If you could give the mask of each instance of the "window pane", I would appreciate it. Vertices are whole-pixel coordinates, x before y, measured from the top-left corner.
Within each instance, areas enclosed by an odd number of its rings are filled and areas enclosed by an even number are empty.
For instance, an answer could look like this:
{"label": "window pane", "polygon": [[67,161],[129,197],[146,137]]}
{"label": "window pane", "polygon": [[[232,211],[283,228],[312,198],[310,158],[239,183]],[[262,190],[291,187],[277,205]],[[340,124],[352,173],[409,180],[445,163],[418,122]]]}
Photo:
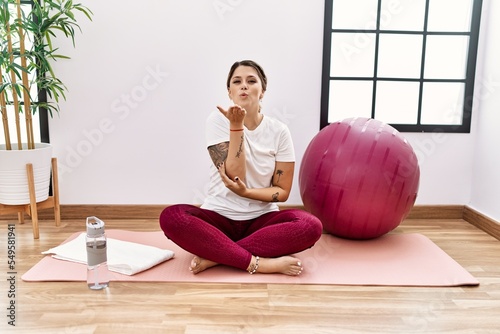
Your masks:
{"label": "window pane", "polygon": [[331,52],[331,65],[330,76],[373,77],[374,71],[375,38],[375,34],[359,33],[332,33]]}
{"label": "window pane", "polygon": [[[15,21],[18,17],[16,4],[9,4],[8,9],[9,7],[9,22],[11,26],[13,25]],[[14,47],[14,48],[19,47],[19,41],[18,34],[14,32],[11,36],[11,41]],[[28,13],[31,9],[31,5],[21,4],[21,9],[24,13]],[[26,48],[29,49],[28,43],[30,42],[26,41],[27,45]],[[29,39],[30,35],[28,34],[25,38]]]}
{"label": "window pane", "polygon": [[381,34],[379,44],[378,75],[380,77],[397,78],[420,78],[421,59],[422,47],[422,36],[418,35]]}
{"label": "window pane", "polygon": [[[14,108],[11,106],[7,106],[7,112],[9,116],[8,122],[9,122],[10,137],[12,145],[18,142],[16,132]],[[33,115],[32,120],[34,137],[36,142],[40,142],[41,138],[40,131],[40,126],[39,113]],[[24,113],[19,114],[20,119],[21,135],[21,140],[24,144],[27,140],[26,131],[26,127]],[[0,126],[0,144],[5,144],[5,136],[3,126]]]}
{"label": "window pane", "polygon": [[372,101],[373,85],[372,81],[349,81],[343,80],[335,81],[330,81],[329,108],[328,120],[330,123],[352,117],[371,117]]}
{"label": "window pane", "polygon": [[332,29],[368,29],[372,30],[376,28],[376,23],[378,0],[333,0],[332,17]]}
{"label": "window pane", "polygon": [[[17,144],[16,121],[16,115],[12,104],[13,98],[11,90],[7,90],[7,96],[9,105],[7,105],[7,111],[11,142],[13,145]],[[40,122],[39,111],[32,115],[33,134],[36,142],[41,142],[40,127]],[[20,121],[21,142],[27,142],[25,115],[23,112],[18,114]],[[33,36],[32,32],[25,32],[24,42],[26,50],[33,50]],[[10,20],[12,25],[17,18],[17,6],[14,4],[9,4]],[[17,34],[11,34],[11,41],[13,49],[19,50],[20,44],[19,38],[17,38]],[[5,144],[5,135],[3,126],[0,126],[0,144]],[[21,4],[22,11],[28,14],[31,10],[31,4]],[[28,79],[31,84],[35,79],[36,72],[34,71],[28,74]],[[35,97],[38,89],[37,84],[32,84],[30,89]],[[20,58],[16,58],[15,61],[20,67],[21,63]],[[22,82],[21,78],[16,78],[17,83],[21,84]],[[19,101],[21,104],[23,100],[23,96],[19,97]],[[6,47],[7,38],[6,37],[5,46]],[[20,94],[24,94],[23,90]]]}
{"label": "window pane", "polygon": [[419,97],[419,82],[402,82],[380,81],[377,84],[375,118],[387,123],[398,124],[417,124],[418,107]]}
{"label": "window pane", "polygon": [[466,32],[470,31],[470,27],[472,8],[473,0],[429,0],[429,7],[428,31],[453,31]]}
{"label": "window pane", "polygon": [[423,90],[422,101],[421,124],[434,124],[457,125],[462,124],[463,107],[464,99],[464,83],[424,83]]}
{"label": "window pane", "polygon": [[429,79],[464,79],[466,75],[467,55],[469,38],[465,36],[428,36],[427,40],[425,62],[424,78]]}
{"label": "window pane", "polygon": [[[33,36],[32,32],[30,32],[26,34],[25,35],[24,41],[25,45],[25,49],[28,50],[33,49],[34,36]],[[31,7],[33,6],[26,4],[22,5],[21,6],[21,7],[24,12],[24,13],[28,13],[31,11]],[[14,12],[11,17],[17,19],[17,7],[13,5],[14,9],[15,7]]]}
{"label": "window pane", "polygon": [[322,96],[322,105],[320,126],[350,117],[374,117],[395,126],[399,131],[432,131],[465,133],[470,131],[470,116],[462,107],[472,105],[472,92],[469,101],[464,102],[465,93],[473,89],[474,77],[472,71],[476,65],[478,31],[480,16],[482,0],[325,0],[325,25],[324,72],[322,84],[329,88]]}
{"label": "window pane", "polygon": [[400,0],[396,1],[392,0],[382,0],[381,9],[382,7],[381,13],[380,28],[384,30],[394,30],[417,31],[423,31],[424,27],[425,4],[426,0]]}

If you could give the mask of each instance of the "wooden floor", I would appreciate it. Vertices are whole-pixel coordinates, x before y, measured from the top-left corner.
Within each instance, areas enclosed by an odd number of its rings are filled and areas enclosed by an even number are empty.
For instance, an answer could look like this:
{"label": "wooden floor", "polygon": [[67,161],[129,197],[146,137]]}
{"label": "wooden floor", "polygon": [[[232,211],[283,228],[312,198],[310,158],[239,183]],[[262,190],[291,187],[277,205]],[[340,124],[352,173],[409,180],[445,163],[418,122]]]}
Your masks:
{"label": "wooden floor", "polygon": [[[463,220],[428,220],[413,219],[403,222],[393,233],[417,232],[426,235],[481,281],[480,286],[443,288],[301,285],[244,284],[126,283],[113,282],[107,292],[89,291],[84,282],[60,283],[56,282],[34,283],[23,282],[20,277],[42,258],[41,251],[57,245],[73,233],[83,230],[84,221],[63,221],[61,227],[55,227],[53,221],[41,221],[40,226],[40,240],[33,240],[30,221],[22,225],[12,221],[0,220],[0,246],[2,277],[0,281],[1,318],[0,334],[14,329],[9,323],[9,303],[15,302],[15,328],[19,333],[193,333],[270,333],[297,333],[301,334],[318,333],[498,333],[500,329],[500,242]],[[156,219],[123,221],[107,220],[107,228],[147,231],[159,230]],[[16,281],[13,287],[8,281],[7,238],[9,224],[14,224]],[[14,298],[9,290],[16,292]]]}

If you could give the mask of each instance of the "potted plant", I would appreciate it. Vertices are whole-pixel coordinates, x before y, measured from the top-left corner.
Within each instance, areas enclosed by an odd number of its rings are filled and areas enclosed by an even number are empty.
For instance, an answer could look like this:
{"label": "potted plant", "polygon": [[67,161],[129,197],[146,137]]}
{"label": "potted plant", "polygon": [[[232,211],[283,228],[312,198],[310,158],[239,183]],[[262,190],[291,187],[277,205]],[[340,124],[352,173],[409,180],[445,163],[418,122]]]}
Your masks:
{"label": "potted plant", "polygon": [[[30,203],[27,181],[26,164],[33,164],[36,189],[36,201],[40,202],[48,197],[50,179],[52,148],[48,143],[37,143],[34,137],[32,116],[43,110],[52,116],[59,111],[59,100],[65,98],[66,87],[53,71],[52,62],[61,59],[68,59],[69,57],[59,54],[57,48],[53,47],[52,40],[56,38],[71,38],[74,46],[76,31],[80,30],[75,14],[82,14],[91,20],[92,12],[86,7],[71,0],[34,0],[30,1],[12,0],[2,0],[0,11],[0,71],[1,75],[0,90],[0,107],[5,144],[0,145],[0,204],[13,205]],[[40,163],[35,159],[41,159]]]}

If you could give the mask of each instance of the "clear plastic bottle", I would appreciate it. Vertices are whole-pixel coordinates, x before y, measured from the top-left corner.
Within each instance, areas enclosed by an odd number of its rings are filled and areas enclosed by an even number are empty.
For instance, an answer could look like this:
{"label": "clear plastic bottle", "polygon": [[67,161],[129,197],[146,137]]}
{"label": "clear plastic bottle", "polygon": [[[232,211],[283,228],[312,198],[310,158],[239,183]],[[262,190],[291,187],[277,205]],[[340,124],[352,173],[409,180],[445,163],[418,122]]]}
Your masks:
{"label": "clear plastic bottle", "polygon": [[95,290],[100,290],[109,286],[109,276],[107,262],[107,242],[105,232],[105,225],[103,221],[96,217],[92,216],[93,217],[87,217],[86,222],[86,238],[87,260],[88,265],[87,268],[87,284],[90,289]]}

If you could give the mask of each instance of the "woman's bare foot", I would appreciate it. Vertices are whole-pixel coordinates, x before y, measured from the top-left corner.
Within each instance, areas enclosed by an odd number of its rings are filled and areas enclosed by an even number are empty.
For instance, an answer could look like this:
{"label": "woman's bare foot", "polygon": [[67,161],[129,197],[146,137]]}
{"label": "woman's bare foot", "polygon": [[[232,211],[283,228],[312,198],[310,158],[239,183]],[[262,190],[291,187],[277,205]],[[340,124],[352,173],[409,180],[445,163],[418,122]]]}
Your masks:
{"label": "woman's bare foot", "polygon": [[[301,260],[292,256],[283,256],[278,258],[259,258],[258,266],[255,273],[264,273],[268,274],[273,273],[279,273],[292,276],[296,276],[301,274],[303,270]],[[247,270],[250,272],[256,267],[257,263],[257,258],[253,256],[251,262]]]}
{"label": "woman's bare foot", "polygon": [[209,268],[217,265],[218,263],[195,256],[192,260],[189,269],[193,274],[196,274],[201,272]]}

